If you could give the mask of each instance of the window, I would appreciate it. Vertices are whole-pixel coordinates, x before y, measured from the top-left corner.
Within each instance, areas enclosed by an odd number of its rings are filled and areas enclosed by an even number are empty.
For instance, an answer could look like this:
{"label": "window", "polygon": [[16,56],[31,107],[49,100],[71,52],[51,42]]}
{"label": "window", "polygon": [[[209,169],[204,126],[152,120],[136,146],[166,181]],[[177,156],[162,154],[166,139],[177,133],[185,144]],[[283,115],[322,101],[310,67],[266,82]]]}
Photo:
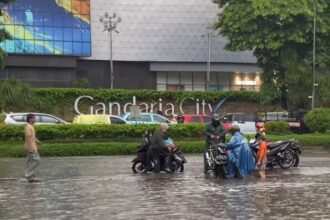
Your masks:
{"label": "window", "polygon": [[110,117],[111,124],[126,124],[126,122],[122,119],[115,117]]}
{"label": "window", "polygon": [[41,116],[41,122],[46,123],[59,123],[61,122],[57,119],[49,116],[43,116],[45,115]]}
{"label": "window", "polygon": [[153,118],[155,122],[166,123],[168,123],[168,120],[158,115],[153,115]]}
{"label": "window", "polygon": [[[24,115],[14,115],[10,117],[17,122],[26,122],[26,117],[22,116]],[[24,119],[25,118],[25,121]]]}
{"label": "window", "polygon": [[19,0],[12,4],[4,5],[3,10],[10,19],[1,19],[0,23],[11,36],[13,38],[5,41],[0,47],[9,53],[32,54],[66,55],[87,56],[91,55],[91,30],[90,7],[90,0],[69,0],[64,5],[63,1],[52,1],[46,0]]}
{"label": "window", "polygon": [[196,116],[194,116],[190,118],[189,121],[191,123],[200,123],[201,121],[200,122],[200,117]]}

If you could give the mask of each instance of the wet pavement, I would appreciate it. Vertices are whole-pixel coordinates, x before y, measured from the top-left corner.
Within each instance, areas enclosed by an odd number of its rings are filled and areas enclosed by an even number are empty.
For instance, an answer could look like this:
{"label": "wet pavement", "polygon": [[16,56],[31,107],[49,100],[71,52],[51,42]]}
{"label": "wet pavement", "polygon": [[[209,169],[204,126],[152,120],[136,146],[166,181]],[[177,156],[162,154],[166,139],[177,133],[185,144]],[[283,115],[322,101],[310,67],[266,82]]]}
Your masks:
{"label": "wet pavement", "polygon": [[301,159],[301,167],[288,170],[276,169],[267,171],[268,177],[266,181],[261,181],[255,173],[243,180],[224,180],[220,178],[206,178],[202,171],[202,155],[186,155],[188,162],[184,173],[172,174],[133,174],[131,170],[131,162],[132,156],[47,158],[43,158],[40,170],[41,183],[27,183],[22,174],[25,164],[25,159],[16,159],[6,158],[0,159],[0,219],[120,219],[267,219],[330,219],[330,154],[327,150],[312,153],[305,152]]}

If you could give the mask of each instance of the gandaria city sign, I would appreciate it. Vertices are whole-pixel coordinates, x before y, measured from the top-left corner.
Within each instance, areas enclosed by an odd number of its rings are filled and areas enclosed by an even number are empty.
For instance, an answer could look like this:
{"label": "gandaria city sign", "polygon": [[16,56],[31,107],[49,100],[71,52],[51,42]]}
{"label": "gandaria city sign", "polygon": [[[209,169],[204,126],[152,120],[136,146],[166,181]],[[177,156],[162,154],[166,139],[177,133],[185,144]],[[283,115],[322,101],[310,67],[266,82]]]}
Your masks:
{"label": "gandaria city sign", "polygon": [[[212,112],[212,106],[210,103],[206,103],[205,100],[200,100],[197,98],[193,98],[189,97],[182,100],[177,104],[174,104],[170,102],[163,103],[162,97],[157,100],[159,101],[155,103],[153,102],[149,103],[145,102],[138,103],[135,96],[132,97],[132,102],[129,102],[121,104],[118,102],[111,102],[107,103],[99,102],[92,104],[89,108],[89,112],[85,114],[107,114],[111,115],[115,114],[119,116],[121,113],[125,113],[129,111],[132,106],[138,106],[141,112],[155,112],[159,111],[163,112],[165,116],[170,116],[174,114],[185,114],[185,112],[189,107],[190,113],[195,112],[192,114],[204,114]],[[79,104],[84,100],[94,101],[94,98],[91,96],[85,95],[79,97],[75,100],[74,107],[76,113],[80,115],[84,114],[80,111]],[[190,103],[193,102],[193,104]]]}

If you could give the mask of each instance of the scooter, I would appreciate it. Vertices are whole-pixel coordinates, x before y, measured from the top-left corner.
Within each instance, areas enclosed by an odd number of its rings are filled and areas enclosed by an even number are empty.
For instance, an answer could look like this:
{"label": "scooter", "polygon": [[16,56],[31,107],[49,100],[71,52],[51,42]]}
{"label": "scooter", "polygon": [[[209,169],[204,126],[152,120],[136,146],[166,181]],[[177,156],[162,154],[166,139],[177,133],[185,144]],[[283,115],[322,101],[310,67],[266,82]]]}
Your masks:
{"label": "scooter", "polygon": [[[278,165],[283,169],[287,169],[294,166],[298,166],[299,162],[299,157],[295,150],[295,149],[300,152],[299,148],[297,146],[293,140],[288,140],[290,141],[281,141],[273,143],[267,143],[268,150],[267,151],[267,167],[273,167]],[[258,141],[254,139],[249,140],[249,145],[253,152],[254,157],[256,157],[259,147]]]}
{"label": "scooter", "polygon": [[208,149],[205,154],[206,158],[207,164],[210,170],[212,170],[215,176],[220,176],[225,179],[228,177],[228,172],[226,167],[228,162],[228,158],[227,153],[223,145],[224,144],[215,144],[211,142],[207,143],[209,144]]}

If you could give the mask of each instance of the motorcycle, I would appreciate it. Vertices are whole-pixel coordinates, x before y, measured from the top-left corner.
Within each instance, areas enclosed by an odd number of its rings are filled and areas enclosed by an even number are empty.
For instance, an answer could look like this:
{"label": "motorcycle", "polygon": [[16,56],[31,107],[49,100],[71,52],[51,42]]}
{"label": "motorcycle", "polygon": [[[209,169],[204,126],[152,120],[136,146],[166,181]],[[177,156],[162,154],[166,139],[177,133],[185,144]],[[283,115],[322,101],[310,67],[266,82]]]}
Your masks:
{"label": "motorcycle", "polygon": [[210,170],[212,170],[215,176],[220,176],[225,179],[228,177],[228,172],[226,167],[228,162],[228,158],[226,150],[223,144],[215,144],[210,142],[209,145],[208,149],[205,154],[207,163]]}
{"label": "motorcycle", "polygon": [[[150,138],[152,135],[150,131],[146,131],[145,138],[143,143],[139,146],[138,147],[137,156],[130,162],[134,163],[132,165],[132,169],[133,173],[139,173],[152,172],[154,169],[154,163],[151,159],[150,163],[151,167],[147,170],[147,153],[150,146]],[[185,158],[180,150],[178,146],[176,146],[172,151],[172,155],[170,168],[172,172],[183,172],[184,170],[184,164],[188,162],[186,160]],[[165,160],[163,156],[160,156],[160,170],[164,172],[164,168]]]}
{"label": "motorcycle", "polygon": [[[290,140],[286,141],[279,141],[274,143],[270,142],[267,142],[267,149],[268,147],[267,156],[267,167],[273,167],[278,165],[283,169],[287,169],[291,167],[295,167],[299,165],[299,155],[301,152],[297,143],[295,140]],[[255,139],[251,139],[249,143],[249,145],[252,150],[255,159],[259,148],[259,144],[258,143]]]}

